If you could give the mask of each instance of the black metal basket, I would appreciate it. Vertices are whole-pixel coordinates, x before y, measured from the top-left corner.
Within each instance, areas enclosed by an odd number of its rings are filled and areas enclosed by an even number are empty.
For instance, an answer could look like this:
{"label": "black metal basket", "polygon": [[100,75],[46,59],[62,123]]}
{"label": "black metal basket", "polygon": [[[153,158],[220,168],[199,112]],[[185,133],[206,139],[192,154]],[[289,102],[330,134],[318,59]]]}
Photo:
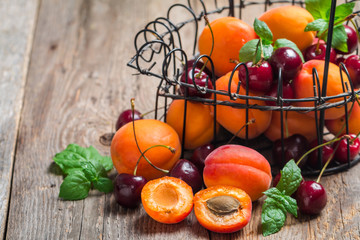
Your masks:
{"label": "black metal basket", "polygon": [[[240,95],[238,86],[237,92],[226,92],[199,86],[194,83],[190,84],[179,81],[181,74],[184,69],[182,62],[188,62],[188,54],[184,51],[180,32],[184,26],[190,24],[194,24],[194,39],[191,56],[196,58],[193,69],[198,61],[209,61],[213,67],[212,58],[206,55],[196,56],[196,49],[199,23],[204,15],[218,14],[228,10],[228,16],[234,16],[237,10],[240,19],[245,8],[251,5],[263,6],[265,12],[272,4],[287,3],[294,5],[304,6],[304,1],[268,0],[261,2],[253,2],[242,0],[237,5],[233,0],[229,0],[228,6],[219,6],[216,0],[211,3],[215,6],[214,10],[208,11],[206,5],[203,0],[198,0],[203,10],[197,15],[188,0],[186,4],[174,4],[168,9],[166,17],[160,17],[148,23],[145,28],[136,34],[134,42],[136,53],[128,63],[129,67],[136,69],[138,73],[160,79],[156,94],[155,113],[155,118],[158,119],[159,97],[164,97],[164,116],[166,116],[168,99],[185,99],[185,110],[187,101],[191,100],[214,106],[214,133],[216,129],[216,105],[223,105],[246,109],[246,122],[249,122],[248,109],[256,109],[267,111],[280,111],[281,138],[282,146],[284,145],[283,116],[286,111],[315,112],[316,127],[318,142],[323,142],[325,115],[326,109],[344,106],[346,133],[349,133],[348,122],[348,103],[354,102],[360,90],[355,91],[350,80],[348,85],[344,78],[350,79],[346,66],[340,63],[339,69],[342,83],[343,93],[335,96],[326,96],[327,83],[330,54],[330,48],[326,48],[326,55],[322,89],[320,90],[319,78],[316,69],[313,69],[313,82],[314,96],[306,99],[286,99],[282,97],[282,85],[281,70],[278,75],[278,94],[276,98],[268,96],[250,96],[248,85],[246,83],[246,95]],[[343,164],[336,163],[325,170],[324,174],[327,175],[346,170],[350,168],[360,161],[360,155],[353,160]],[[174,11],[180,8],[193,17],[176,24],[170,20]],[[327,44],[331,45],[336,0],[332,0]],[[212,93],[214,97],[210,99],[188,96],[188,88],[194,88],[204,93]],[[228,101],[218,101],[216,95],[227,95],[231,100],[240,99],[246,100],[244,105]],[[249,100],[271,101],[276,102],[276,106],[253,105],[249,104]],[[306,176],[314,176],[319,174],[320,170],[307,167],[301,172]],[[291,104],[287,107],[284,103],[294,103],[303,101],[315,103],[313,107],[302,107]],[[184,111],[182,144],[184,146],[186,122],[186,111]],[[229,83],[230,87],[233,75],[238,68],[243,67],[247,68],[244,63],[239,63],[233,70]],[[215,75],[212,66],[212,79],[207,79],[215,88]],[[249,146],[248,135],[248,126],[245,127],[246,137],[244,144]],[[181,86],[186,88],[185,94],[180,95],[177,90]],[[322,159],[322,152],[319,148],[318,160],[320,167]],[[153,70],[156,65],[161,66],[161,74]],[[348,160],[351,153],[348,147]],[[185,64],[185,72],[189,66]],[[216,133],[214,141],[216,143]],[[334,103],[333,99],[337,99]]]}

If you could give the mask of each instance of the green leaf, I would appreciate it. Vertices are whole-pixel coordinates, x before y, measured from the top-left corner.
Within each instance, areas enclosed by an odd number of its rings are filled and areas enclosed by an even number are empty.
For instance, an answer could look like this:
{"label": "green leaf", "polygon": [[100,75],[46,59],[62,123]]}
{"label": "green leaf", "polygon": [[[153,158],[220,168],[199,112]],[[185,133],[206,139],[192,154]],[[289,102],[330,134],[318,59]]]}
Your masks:
{"label": "green leaf", "polygon": [[98,180],[93,182],[95,188],[102,192],[107,193],[112,192],[113,190],[113,183],[110,178],[104,177],[100,177]]}
{"label": "green leaf", "polygon": [[273,46],[271,45],[263,45],[263,51],[264,59],[266,60],[270,58],[273,52]]}
{"label": "green leaf", "polygon": [[278,188],[273,187],[273,188],[268,189],[264,194],[273,199],[278,203],[282,205],[286,210],[288,212],[297,217],[297,204],[296,200],[284,194],[277,189]]}
{"label": "green leaf", "polygon": [[329,0],[305,0],[306,10],[310,12],[310,14],[315,18],[313,19],[318,19],[323,18],[321,19],[327,20],[329,19],[328,10],[330,9],[331,5],[331,1]]}
{"label": "green leaf", "polygon": [[304,58],[301,52],[297,46],[296,44],[291,41],[287,39],[277,39],[274,44],[274,51],[279,48],[282,47],[289,47],[295,50],[299,55],[303,62],[304,62]]}
{"label": "green leaf", "polygon": [[272,41],[273,37],[273,35],[271,31],[265,22],[262,21],[256,18],[255,17],[254,25],[253,23],[254,29],[256,33],[261,39],[269,41]]}
{"label": "green leaf", "polygon": [[[337,6],[335,10],[335,21],[343,19],[345,19],[345,18],[353,13],[353,10],[355,6],[355,3],[353,2],[349,2],[351,3],[344,3],[340,5]],[[330,10],[329,13],[330,15]]]}
{"label": "green leaf", "polygon": [[264,203],[262,209],[261,220],[263,235],[266,236],[270,235],[279,231],[284,225],[286,218],[286,212],[275,200],[271,198],[267,198]]}
{"label": "green leaf", "polygon": [[59,197],[65,200],[78,200],[83,199],[87,197],[91,186],[91,182],[86,178],[85,174],[81,171],[74,171],[66,177],[60,187],[60,190]]}
{"label": "green leaf", "polygon": [[294,160],[290,160],[283,168],[281,171],[281,177],[276,187],[279,191],[284,193],[284,194],[289,196],[295,192],[300,184],[301,180],[302,182],[302,177],[300,168],[295,164]]}
{"label": "green leaf", "polygon": [[[240,49],[239,56],[239,61],[245,63],[250,61],[253,62],[258,45],[259,41],[259,39],[254,39],[249,41]],[[260,56],[260,49],[257,51],[259,56]]]}
{"label": "green leaf", "polygon": [[92,146],[91,146],[86,149],[91,153],[91,158],[96,160],[101,163],[106,171],[110,171],[113,167],[113,163],[110,157],[108,156],[103,156]]}
{"label": "green leaf", "polygon": [[318,19],[311,22],[308,24],[307,25],[304,30],[305,32],[312,31],[317,31],[321,32],[325,31],[328,27],[328,23],[329,24],[326,20],[322,19]]}
{"label": "green leaf", "polygon": [[348,51],[347,42],[347,35],[345,29],[346,28],[342,25],[337,25],[333,30],[333,35],[332,44],[331,44],[333,48],[335,48],[344,52],[346,52]]}

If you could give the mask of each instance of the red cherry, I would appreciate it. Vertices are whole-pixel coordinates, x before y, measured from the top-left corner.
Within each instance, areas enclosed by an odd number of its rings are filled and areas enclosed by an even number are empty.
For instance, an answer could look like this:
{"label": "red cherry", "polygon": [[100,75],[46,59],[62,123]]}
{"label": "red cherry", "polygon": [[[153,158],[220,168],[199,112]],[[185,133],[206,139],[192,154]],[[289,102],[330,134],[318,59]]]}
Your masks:
{"label": "red cherry", "polygon": [[145,178],[141,176],[136,176],[129,174],[123,173],[116,176],[114,187],[114,193],[117,203],[124,207],[129,208],[134,208],[138,206],[141,202],[141,191],[143,187],[146,183],[147,182]]}
{"label": "red cherry", "polygon": [[[326,44],[319,44],[319,46],[316,45],[318,44],[313,44],[306,49],[304,53],[304,57],[305,61],[308,61],[314,59],[321,60],[325,60],[326,50],[327,47]],[[330,62],[335,63],[336,63],[336,51],[332,48],[331,47],[330,54]]]}
{"label": "red cherry", "polygon": [[[248,69],[248,82],[249,90],[257,92],[265,93],[265,92],[269,91],[270,88],[273,82],[273,76],[272,69],[268,62],[267,61],[263,61],[260,65],[255,64],[255,65],[251,62],[247,62],[246,65]],[[245,89],[246,85],[246,71],[245,67],[240,67],[238,73],[239,79],[244,87]]]}
{"label": "red cherry", "polygon": [[128,110],[123,111],[119,116],[115,126],[116,131],[121,127],[126,124],[133,121],[138,120],[143,118],[140,112],[136,110],[134,112],[134,117],[131,109],[126,109]]}
{"label": "red cherry", "polygon": [[305,181],[303,182],[302,182],[297,190],[296,197],[297,202],[300,212],[305,214],[314,215],[319,214],[326,205],[327,201],[327,195],[325,190],[321,184],[314,181]]}
{"label": "red cherry", "polygon": [[206,144],[204,145],[199,147],[194,150],[192,155],[191,157],[191,161],[198,169],[201,175],[202,175],[205,164],[204,162],[206,158],[215,148],[216,147],[212,144]]}
{"label": "red cherry", "polygon": [[185,159],[179,159],[169,173],[169,176],[178,178],[184,181],[189,185],[191,186],[194,194],[200,190],[201,190],[203,184],[202,177],[199,172],[199,171],[195,165],[191,162]]}
{"label": "red cherry", "polygon": [[[348,145],[346,137],[338,142],[339,145],[335,153],[335,158],[341,163],[346,163],[348,162],[347,153],[347,145]],[[357,135],[353,134],[349,134],[349,135],[351,139],[349,140],[350,144],[349,146],[350,150],[350,161],[354,160],[357,155],[359,154],[360,150],[360,139],[355,136]],[[335,145],[337,144],[336,142]]]}
{"label": "red cherry", "polygon": [[279,69],[282,69],[282,77],[284,81],[289,81],[291,80],[298,74],[302,67],[302,61],[300,57],[297,52],[293,49],[289,47],[281,47],[277,49],[273,52],[273,53],[269,60],[269,62],[276,76],[278,75],[279,71]]}
{"label": "red cherry", "polygon": [[[326,145],[322,147],[322,160],[321,167],[325,165],[325,164],[333,154],[334,150],[332,146],[330,145]],[[318,150],[313,150],[315,151],[311,152],[307,161],[307,164],[313,168],[317,169],[319,168],[318,157]],[[319,141],[315,140],[310,143],[310,149],[314,148],[314,147],[318,146],[318,142]],[[328,142],[324,140],[323,143],[324,143]]]}
{"label": "red cherry", "polygon": [[[292,85],[288,82],[283,82],[283,99],[294,99],[295,97],[294,91]],[[269,96],[277,98],[277,91],[278,85],[276,84],[274,84],[270,90],[266,95]],[[266,104],[270,106],[276,106],[276,101],[266,101]],[[283,104],[284,106],[288,106],[292,104],[289,102],[284,102]]]}
{"label": "red cherry", "polygon": [[347,25],[344,25],[346,34],[347,34],[347,42],[348,50],[347,52],[343,52],[339,50],[335,49],[337,53],[346,55],[347,54],[354,52],[357,48],[358,42],[358,37],[356,31],[351,27]]}
{"label": "red cherry", "polygon": [[344,63],[349,73],[351,80],[353,84],[354,88],[356,88],[360,87],[360,57],[357,55],[350,55],[344,62]]}

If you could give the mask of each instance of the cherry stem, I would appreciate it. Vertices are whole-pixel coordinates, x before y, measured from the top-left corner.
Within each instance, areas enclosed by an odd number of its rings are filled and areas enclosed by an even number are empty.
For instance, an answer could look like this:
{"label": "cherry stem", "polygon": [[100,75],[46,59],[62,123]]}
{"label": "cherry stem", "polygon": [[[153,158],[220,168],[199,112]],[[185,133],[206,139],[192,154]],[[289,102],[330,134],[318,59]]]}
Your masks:
{"label": "cherry stem", "polygon": [[302,156],[297,162],[296,164],[299,165],[302,160],[308,155],[315,150],[324,146],[329,145],[335,142],[339,141],[344,138],[348,138],[350,136],[346,135],[341,136],[343,137],[339,137],[327,142],[321,144],[313,148],[308,151],[303,155]]}
{"label": "cherry stem", "polygon": [[[135,130],[135,122],[134,118],[135,112],[135,105],[134,103],[135,99],[133,98],[131,98],[130,103],[131,101],[132,118],[133,118],[132,122],[133,126],[134,139],[137,147],[139,151],[141,154],[140,158],[138,160],[134,170],[134,175],[136,175],[136,171],[141,158],[142,157],[144,157],[147,162],[153,167],[156,169],[165,173],[168,173],[168,170],[166,170],[159,168],[152,164],[150,160],[144,155],[144,152],[142,152],[138,143]],[[172,153],[176,151],[174,150],[173,152],[172,148],[164,145],[164,147],[168,147],[169,149]],[[145,150],[145,152],[155,146],[159,146],[160,145],[155,145]]]}
{"label": "cherry stem", "polygon": [[239,134],[244,128],[245,127],[251,124],[255,123],[255,119],[253,118],[251,119],[238,130],[227,143],[228,144],[229,144],[234,140],[238,133]]}
{"label": "cherry stem", "polygon": [[149,150],[156,147],[163,147],[168,149],[172,152],[170,153],[175,153],[175,149],[169,146],[165,145],[153,145],[145,150],[145,151],[141,153],[141,155],[138,159],[135,167],[133,175],[137,176],[136,175],[136,171],[137,172],[138,165],[142,157],[144,157],[144,158],[150,165],[156,169],[165,173],[167,173],[170,171],[163,169],[162,169],[154,165],[146,158],[144,154]]}
{"label": "cherry stem", "polygon": [[[214,35],[210,24],[208,19],[206,15],[204,15],[204,18],[206,23],[209,28],[212,38],[212,42],[211,49],[209,56],[210,58],[213,52],[214,46]],[[195,77],[198,78],[200,78],[201,74],[204,70],[206,66],[208,63],[209,60],[208,57],[205,63],[200,70],[199,73],[197,73]]]}
{"label": "cherry stem", "polygon": [[325,170],[334,156],[337,149],[339,147],[339,143],[337,143],[336,147],[334,149],[333,153],[332,153],[327,161],[323,167],[316,181],[318,183],[319,183],[322,176]]}

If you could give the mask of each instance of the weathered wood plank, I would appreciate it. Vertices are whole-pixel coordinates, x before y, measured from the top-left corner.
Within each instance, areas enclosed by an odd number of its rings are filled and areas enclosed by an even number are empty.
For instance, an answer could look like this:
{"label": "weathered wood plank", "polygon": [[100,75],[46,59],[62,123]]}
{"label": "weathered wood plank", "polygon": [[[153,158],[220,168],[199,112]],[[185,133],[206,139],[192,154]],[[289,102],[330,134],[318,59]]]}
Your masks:
{"label": "weathered wood plank", "polygon": [[28,68],[29,59],[37,14],[38,4],[38,0],[5,0],[0,3],[0,94],[0,188],[0,240],[4,235],[7,217],[11,184],[14,155],[16,146],[16,140],[23,100],[24,90]]}

